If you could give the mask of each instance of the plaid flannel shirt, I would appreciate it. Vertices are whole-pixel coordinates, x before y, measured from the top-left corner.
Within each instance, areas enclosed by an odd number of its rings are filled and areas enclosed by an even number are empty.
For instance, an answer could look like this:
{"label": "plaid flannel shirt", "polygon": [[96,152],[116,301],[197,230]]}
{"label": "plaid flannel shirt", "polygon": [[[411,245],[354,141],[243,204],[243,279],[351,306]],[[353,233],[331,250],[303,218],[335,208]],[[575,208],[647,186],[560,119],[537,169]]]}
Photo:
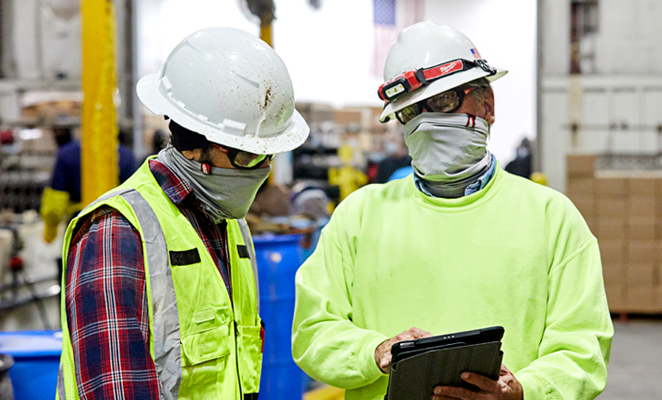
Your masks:
{"label": "plaid flannel shirt", "polygon": [[[138,400],[159,399],[159,386],[154,362],[149,351],[149,307],[146,290],[143,252],[139,233],[119,212],[109,207],[101,207],[81,221],[70,246],[67,263],[65,293],[67,318],[73,349],[78,389],[81,399],[133,399]],[[178,178],[162,163],[154,159],[149,161],[150,170],[164,192],[190,222],[212,256],[231,296],[225,222],[217,225],[205,214],[190,187]]]}

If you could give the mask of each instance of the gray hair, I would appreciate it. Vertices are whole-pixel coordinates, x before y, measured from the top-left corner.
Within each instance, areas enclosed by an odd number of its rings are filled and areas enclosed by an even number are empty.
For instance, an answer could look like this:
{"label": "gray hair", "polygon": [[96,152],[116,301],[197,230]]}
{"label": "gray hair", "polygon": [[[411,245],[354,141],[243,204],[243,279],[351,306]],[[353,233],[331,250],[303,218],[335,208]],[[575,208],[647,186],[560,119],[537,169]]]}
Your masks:
{"label": "gray hair", "polygon": [[466,83],[460,86],[461,89],[465,89],[474,88],[474,89],[469,95],[480,101],[484,100],[485,96],[489,94],[491,91],[490,81],[483,77],[482,78],[476,79]]}

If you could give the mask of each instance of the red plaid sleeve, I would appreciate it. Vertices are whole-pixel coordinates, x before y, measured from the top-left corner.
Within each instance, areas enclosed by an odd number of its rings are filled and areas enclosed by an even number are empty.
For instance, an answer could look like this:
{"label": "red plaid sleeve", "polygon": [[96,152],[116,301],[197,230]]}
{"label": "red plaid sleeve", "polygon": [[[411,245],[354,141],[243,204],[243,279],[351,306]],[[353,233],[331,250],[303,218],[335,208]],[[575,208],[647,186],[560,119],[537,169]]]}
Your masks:
{"label": "red plaid sleeve", "polygon": [[67,263],[65,293],[67,320],[72,342],[79,395],[81,399],[134,399],[138,400],[159,399],[159,386],[154,363],[149,352],[149,319],[142,246],[139,233],[119,212],[110,208],[101,208],[83,221],[70,246]]}

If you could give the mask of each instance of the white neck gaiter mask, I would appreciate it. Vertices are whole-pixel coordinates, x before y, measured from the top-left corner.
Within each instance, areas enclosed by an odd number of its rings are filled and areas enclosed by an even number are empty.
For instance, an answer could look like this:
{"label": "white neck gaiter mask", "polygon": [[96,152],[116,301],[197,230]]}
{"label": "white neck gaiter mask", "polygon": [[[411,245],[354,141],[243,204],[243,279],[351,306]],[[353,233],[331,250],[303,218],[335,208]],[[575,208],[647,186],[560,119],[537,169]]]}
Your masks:
{"label": "white neck gaiter mask", "polygon": [[431,187],[441,189],[445,186],[450,189],[458,189],[471,183],[473,178],[476,178],[490,167],[493,158],[487,149],[487,140],[489,136],[489,124],[483,119],[466,114],[422,113],[410,121],[405,126],[405,141],[412,159],[412,164],[415,174]]}
{"label": "white neck gaiter mask", "polygon": [[193,190],[205,211],[211,216],[215,223],[219,223],[222,219],[239,219],[244,217],[248,211],[254,199],[259,188],[268,177],[272,168],[259,168],[250,170],[218,168],[212,167],[209,174],[202,172],[202,164],[188,159],[179,151],[169,145],[158,153],[158,159],[162,162],[180,179],[188,184]]}

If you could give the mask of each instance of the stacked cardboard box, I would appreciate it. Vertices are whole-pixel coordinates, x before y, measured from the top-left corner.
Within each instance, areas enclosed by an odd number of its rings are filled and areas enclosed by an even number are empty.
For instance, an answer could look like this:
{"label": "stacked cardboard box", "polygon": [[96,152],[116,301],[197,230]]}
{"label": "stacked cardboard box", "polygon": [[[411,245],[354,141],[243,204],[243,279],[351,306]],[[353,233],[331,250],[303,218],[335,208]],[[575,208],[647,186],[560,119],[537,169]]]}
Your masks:
{"label": "stacked cardboard box", "polygon": [[662,172],[614,171],[595,171],[595,155],[569,155],[568,160],[567,195],[575,204],[586,220],[594,235],[598,238],[602,260],[604,281],[611,312],[662,313],[662,239],[661,235],[662,223]]}

